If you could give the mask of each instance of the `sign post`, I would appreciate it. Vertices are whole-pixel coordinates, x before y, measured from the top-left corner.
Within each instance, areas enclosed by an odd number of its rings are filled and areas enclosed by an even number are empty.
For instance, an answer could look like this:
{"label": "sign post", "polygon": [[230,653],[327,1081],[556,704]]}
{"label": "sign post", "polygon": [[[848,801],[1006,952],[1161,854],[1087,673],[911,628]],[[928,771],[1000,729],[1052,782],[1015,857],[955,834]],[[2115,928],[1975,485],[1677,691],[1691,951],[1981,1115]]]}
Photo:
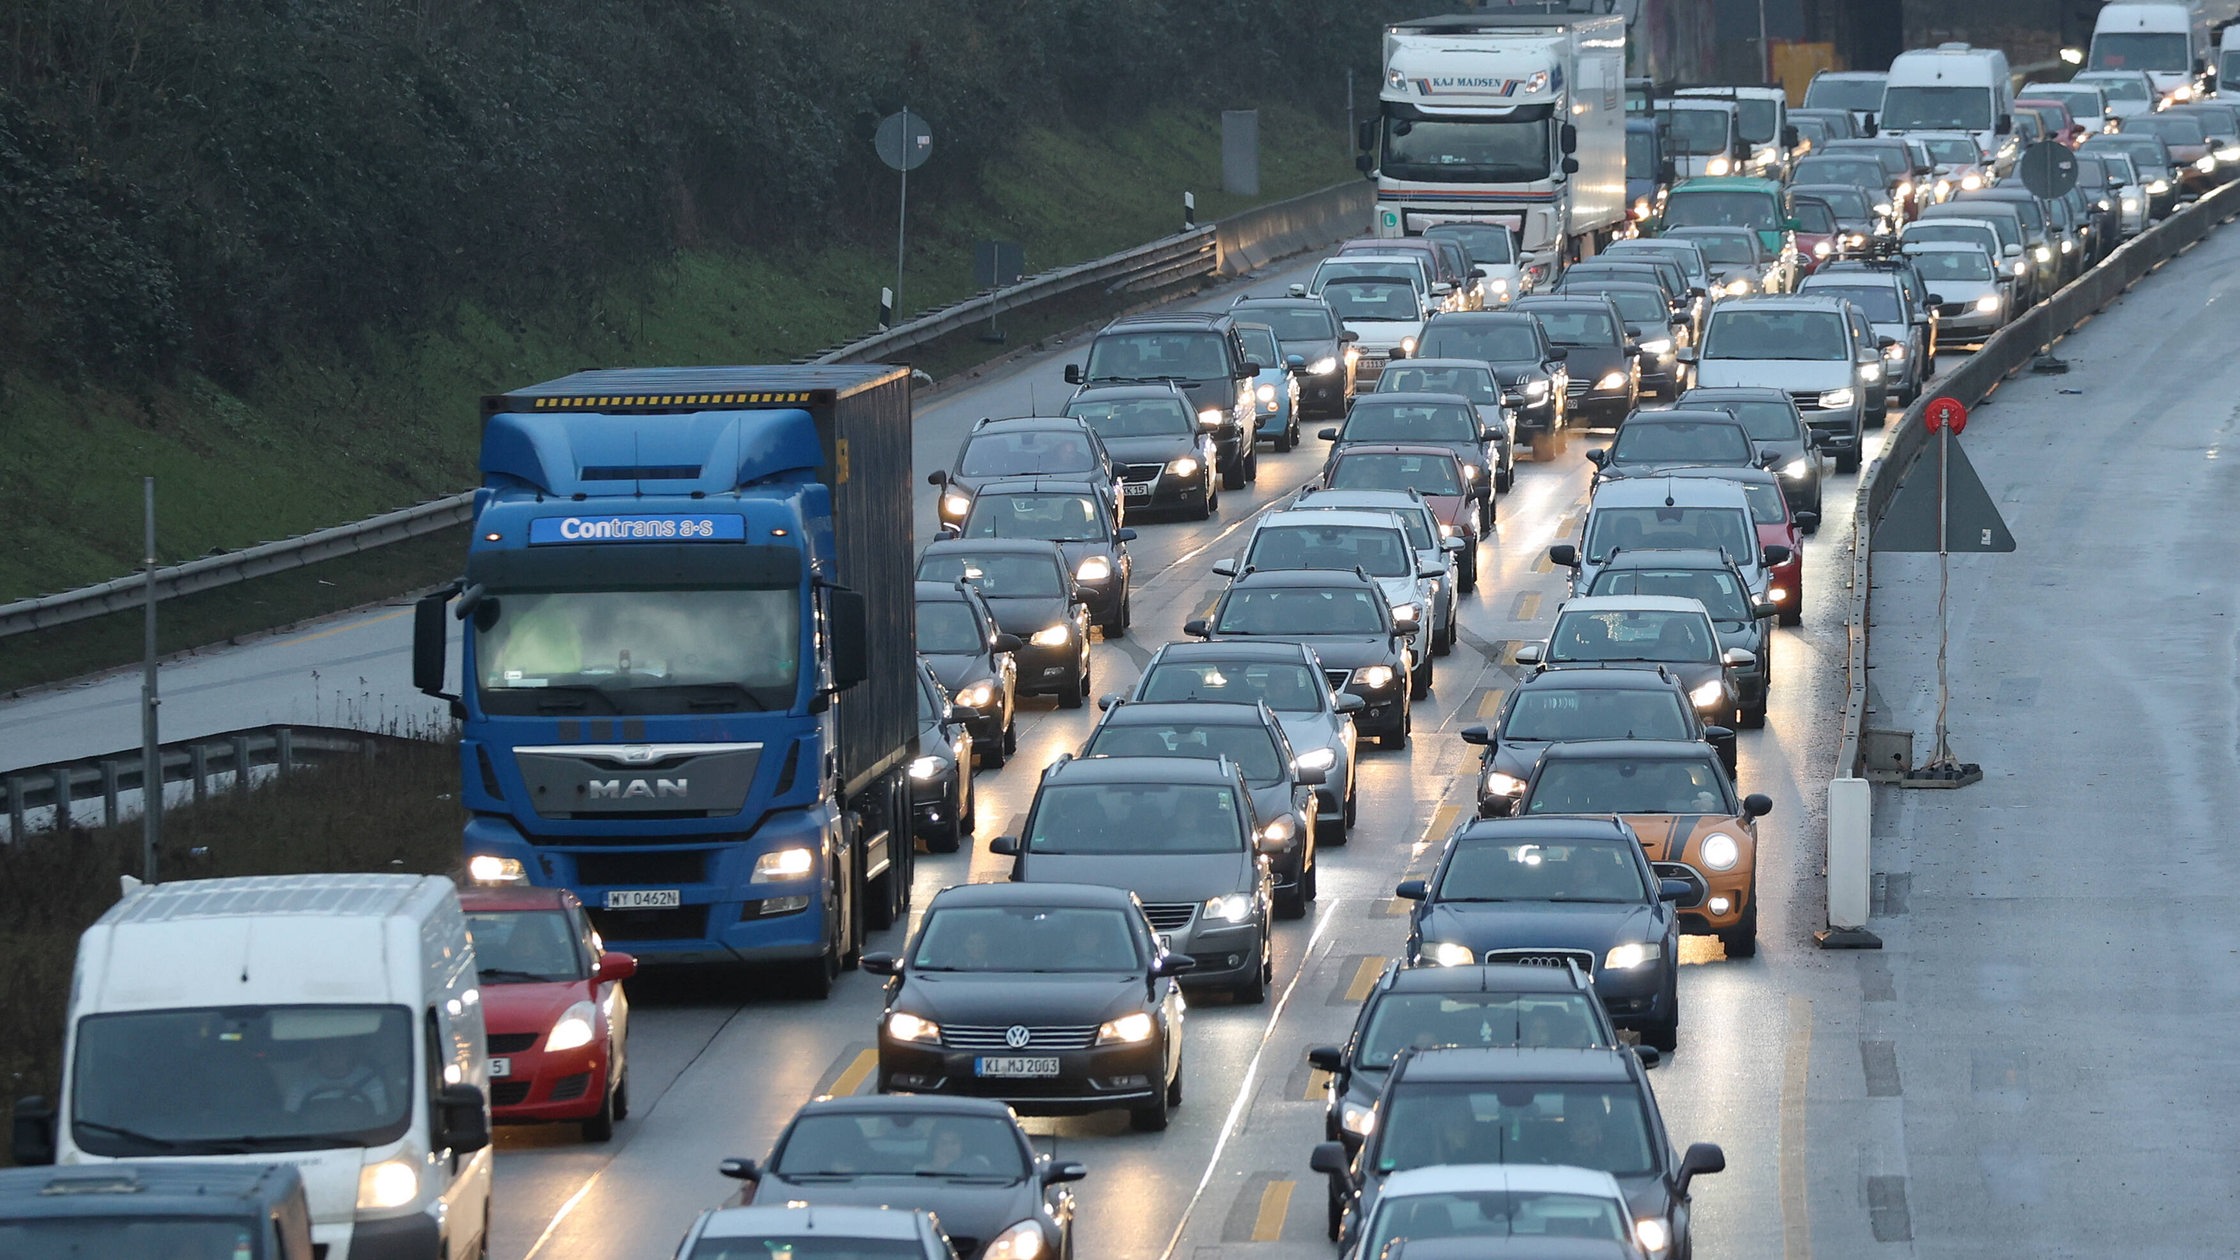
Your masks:
{"label": "sign post", "polygon": [[[158,855],[165,790],[160,745],[158,711],[157,620],[155,514],[155,477],[144,477],[144,650],[142,704],[143,734],[142,748],[143,882],[152,884],[158,881]],[[69,819],[61,818],[58,823],[66,827]],[[237,774],[247,773],[237,767]]]}
{"label": "sign post", "polygon": [[900,316],[906,240],[907,188],[909,172],[921,165],[931,156],[933,138],[929,126],[906,105],[902,110],[882,120],[875,133],[874,144],[879,157],[887,165],[901,174],[898,212],[897,270],[891,305],[896,319]]}

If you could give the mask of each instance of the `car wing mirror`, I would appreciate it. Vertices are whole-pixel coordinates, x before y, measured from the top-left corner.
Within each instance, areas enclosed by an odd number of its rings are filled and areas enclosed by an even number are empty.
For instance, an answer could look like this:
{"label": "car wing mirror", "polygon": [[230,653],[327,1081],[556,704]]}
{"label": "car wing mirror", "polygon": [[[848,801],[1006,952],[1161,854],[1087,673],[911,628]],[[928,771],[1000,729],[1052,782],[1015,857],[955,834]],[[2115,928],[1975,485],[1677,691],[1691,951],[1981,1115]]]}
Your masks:
{"label": "car wing mirror", "polygon": [[1309,1047],[1306,1056],[1310,1067],[1327,1073],[1336,1074],[1344,1070],[1343,1052],[1340,1047],[1331,1045]]}
{"label": "car wing mirror", "polygon": [[1114,532],[1114,542],[1123,543],[1134,541],[1138,536],[1137,531],[1130,527],[1123,527]]}
{"label": "car wing mirror", "polygon": [[1210,637],[1211,632],[1210,623],[1204,619],[1193,619],[1186,622],[1183,629],[1186,636],[1202,639]]}
{"label": "car wing mirror", "polygon": [[1785,564],[1795,556],[1793,550],[1785,545],[1776,544],[1765,547],[1762,554],[1763,563],[1768,566],[1777,566]]}
{"label": "car wing mirror", "polygon": [[1400,881],[1395,887],[1394,895],[1401,899],[1420,902],[1428,899],[1428,887],[1425,880],[1419,878]]}
{"label": "car wing mirror", "polygon": [[1017,635],[1005,632],[996,634],[993,639],[991,645],[991,651],[998,653],[1015,653],[1023,649],[1024,641]]}
{"label": "car wing mirror", "polygon": [[762,1176],[762,1171],[754,1159],[745,1157],[734,1157],[721,1160],[718,1166],[719,1173],[727,1178],[752,1183],[759,1182]]}
{"label": "car wing mirror", "polygon": [[989,850],[992,854],[1000,856],[1018,856],[1022,850],[1018,836],[1000,835],[990,841]]}
{"label": "car wing mirror", "polygon": [[1518,665],[1539,665],[1544,657],[1544,646],[1538,643],[1521,644],[1515,649],[1513,658]]}
{"label": "car wing mirror", "polygon": [[1340,1142],[1331,1141],[1317,1144],[1310,1153],[1310,1170],[1333,1176],[1346,1176],[1349,1170],[1344,1148]]}
{"label": "car wing mirror", "polygon": [[1754,616],[1758,618],[1764,618],[1776,616],[1779,611],[1779,607],[1776,603],[1766,600],[1753,601],[1752,609]]}
{"label": "car wing mirror", "polygon": [[1069,364],[1065,365],[1063,376],[1065,383],[1078,386],[1084,383],[1084,374],[1081,364]]}
{"label": "car wing mirror", "polygon": [[1659,881],[1658,896],[1660,901],[1669,902],[1681,902],[1694,894],[1694,888],[1685,880],[1666,878]]}
{"label": "car wing mirror", "polygon": [[1237,571],[1236,561],[1224,559],[1214,562],[1211,567],[1211,571],[1214,575],[1224,577],[1234,577]]}
{"label": "car wing mirror", "polygon": [[1577,548],[1572,544],[1556,544],[1549,547],[1548,554],[1552,563],[1564,567],[1576,569],[1580,564]]}
{"label": "car wing mirror", "polygon": [[1328,778],[1327,771],[1320,768],[1295,766],[1293,773],[1294,781],[1301,786],[1311,787],[1320,786],[1326,783]]}
{"label": "car wing mirror", "polygon": [[1087,1177],[1087,1167],[1078,1161],[1053,1161],[1042,1166],[1039,1176],[1044,1184],[1055,1184],[1079,1181]]}
{"label": "car wing mirror", "polygon": [[1734,668],[1744,668],[1755,665],[1759,659],[1756,654],[1744,648],[1731,648],[1722,653],[1721,660],[1723,665]]}
{"label": "car wing mirror", "polygon": [[1796,512],[1794,517],[1795,523],[1800,529],[1809,530],[1816,529],[1820,523],[1821,518],[1819,513],[1809,510]]}
{"label": "car wing mirror", "polygon": [[1463,728],[1458,733],[1464,743],[1475,746],[1490,746],[1496,741],[1489,727],[1476,725]]}
{"label": "car wing mirror", "polygon": [[1655,1047],[1642,1043],[1636,1043],[1630,1048],[1641,1062],[1644,1070],[1653,1070],[1662,1065],[1664,1055]]}
{"label": "car wing mirror", "polygon": [[1726,1163],[1722,1148],[1715,1143],[1699,1142],[1690,1145],[1683,1156],[1676,1179],[1679,1195],[1686,1196],[1691,1182],[1696,1176],[1719,1173],[1725,1171]]}
{"label": "car wing mirror", "polygon": [[635,975],[638,969],[638,961],[634,955],[615,951],[608,951],[601,954],[596,973],[596,979],[601,983],[619,982]]}
{"label": "car wing mirror", "polygon": [[901,974],[902,966],[900,960],[891,952],[865,952],[859,959],[859,968],[867,973],[882,976],[893,976]]}
{"label": "car wing mirror", "polygon": [[1761,793],[1752,793],[1743,800],[1744,816],[1755,818],[1767,816],[1772,812],[1773,803],[1770,797]]}
{"label": "car wing mirror", "polygon": [[1152,968],[1152,974],[1156,977],[1169,977],[1178,976],[1193,970],[1197,965],[1194,957],[1186,954],[1168,953],[1159,958]]}
{"label": "car wing mirror", "polygon": [[1365,701],[1359,695],[1348,692],[1336,694],[1335,701],[1336,711],[1341,714],[1351,714],[1359,712],[1365,707]]}

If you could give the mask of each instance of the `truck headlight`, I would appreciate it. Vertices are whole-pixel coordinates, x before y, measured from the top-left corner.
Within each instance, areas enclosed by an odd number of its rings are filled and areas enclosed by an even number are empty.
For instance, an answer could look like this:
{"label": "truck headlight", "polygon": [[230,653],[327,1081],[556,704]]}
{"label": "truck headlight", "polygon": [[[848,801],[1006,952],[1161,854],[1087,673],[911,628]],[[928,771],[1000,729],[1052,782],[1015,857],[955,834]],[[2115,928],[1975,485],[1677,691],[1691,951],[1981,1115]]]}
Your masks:
{"label": "truck headlight", "polygon": [[468,860],[468,869],[471,881],[479,885],[501,885],[524,884],[527,880],[524,864],[518,859],[479,853]]}
{"label": "truck headlight", "polygon": [[941,501],[942,514],[953,517],[962,518],[968,513],[972,502],[971,498],[965,495],[952,493],[944,495]]}
{"label": "truck headlight", "polygon": [[1653,1254],[1665,1251],[1670,1241],[1669,1228],[1661,1218],[1637,1218],[1634,1229],[1636,1240],[1643,1250]]}
{"label": "truck headlight", "polygon": [[754,883],[786,881],[806,878],[813,872],[816,854],[810,848],[797,846],[775,850],[758,856],[749,880]]}
{"label": "truck headlight", "polygon": [[1340,1125],[1345,1131],[1364,1138],[1374,1131],[1375,1113],[1372,1106],[1349,1101],[1341,1104],[1340,1115]]}
{"label": "truck headlight", "polygon": [[1355,678],[1364,688],[1375,690],[1382,689],[1392,684],[1396,676],[1395,672],[1391,666],[1380,664],[1365,667],[1356,673]]}
{"label": "truck headlight", "polygon": [[941,1030],[938,1024],[906,1012],[894,1011],[887,1016],[886,1027],[887,1033],[898,1041],[937,1044],[941,1037]]}
{"label": "truck headlight", "polygon": [[1337,372],[1340,363],[1336,356],[1325,356],[1311,364],[1308,369],[1309,374],[1318,376],[1331,374]]}
{"label": "truck headlight", "polygon": [[1603,966],[1608,970],[1630,970],[1662,958],[1662,943],[1652,942],[1645,943],[1635,942],[1617,945],[1608,951]]}
{"label": "truck headlight", "polygon": [[1595,389],[1599,391],[1611,391],[1621,389],[1626,385],[1628,378],[1624,372],[1612,371],[1604,375],[1596,382]]}
{"label": "truck headlight", "polygon": [[1821,409],[1838,409],[1848,407],[1854,403],[1856,396],[1854,390],[1848,387],[1823,392],[1819,395],[1818,404]]}
{"label": "truck headlight", "polygon": [[1067,623],[1058,623],[1036,632],[1028,640],[1033,646],[1048,647],[1062,647],[1071,640],[1071,626]]}
{"label": "truck headlight", "polygon": [[1113,566],[1106,557],[1093,555],[1084,559],[1078,567],[1076,574],[1077,580],[1085,582],[1099,582],[1109,579],[1113,573]]}
{"label": "truck headlight", "polygon": [[1272,403],[1276,397],[1276,391],[1272,384],[1262,384],[1257,386],[1256,393],[1259,400],[1264,403]]}
{"label": "truck headlight", "polygon": [[1204,905],[1204,912],[1208,919],[1218,919],[1232,924],[1243,923],[1252,916],[1254,905],[1252,896],[1241,893],[1233,893],[1208,899]]}
{"label": "truck headlight", "polygon": [[594,1038],[596,1009],[589,1000],[578,1002],[569,1007],[550,1029],[545,1040],[545,1049],[549,1052],[566,1051],[589,1045]]}
{"label": "truck headlight", "polygon": [[1138,1011],[1104,1022],[1098,1029],[1095,1043],[1099,1045],[1114,1044],[1138,1044],[1149,1040],[1155,1031],[1155,1022],[1149,1013]]}
{"label": "truck headlight", "polygon": [[1024,1220],[1010,1226],[988,1243],[981,1253],[981,1260],[1038,1260],[1045,1254],[1047,1246],[1040,1225],[1034,1220]]}
{"label": "truck headlight", "polygon": [[996,687],[992,680],[982,680],[971,684],[957,693],[956,702],[974,709],[985,708],[992,704],[996,697]]}
{"label": "truck headlight", "polygon": [[1188,477],[1196,474],[1199,468],[1199,461],[1193,456],[1183,456],[1175,459],[1168,464],[1167,470],[1170,474],[1180,477]]}
{"label": "truck headlight", "polygon": [[1520,796],[1525,788],[1524,780],[1503,772],[1496,771],[1486,774],[1485,785],[1489,794],[1500,796]]}
{"label": "truck headlight", "polygon": [[356,1206],[358,1211],[380,1211],[396,1209],[412,1203],[418,1195],[420,1177],[416,1159],[408,1152],[361,1167]]}
{"label": "truck headlight", "polygon": [[1803,479],[1810,470],[1810,466],[1806,458],[1800,456],[1786,464],[1781,470],[1781,475],[1791,479]]}
{"label": "truck headlight", "polygon": [[1211,429],[1220,427],[1227,418],[1227,413],[1221,408],[1202,408],[1198,413],[1198,420],[1201,427]]}
{"label": "truck headlight", "polygon": [[1468,946],[1453,942],[1427,942],[1421,949],[1421,958],[1434,966],[1461,966],[1472,965],[1478,961],[1476,953]]}
{"label": "truck headlight", "polygon": [[1699,709],[1711,710],[1717,708],[1724,702],[1725,692],[1723,680],[1714,679],[1696,687],[1690,693],[1690,697]]}
{"label": "truck headlight", "polygon": [[921,755],[910,762],[907,769],[908,776],[914,781],[923,782],[931,781],[940,774],[944,762],[939,758],[929,755]]}
{"label": "truck headlight", "polygon": [[1722,832],[1715,832],[1706,838],[1701,847],[1699,854],[1702,864],[1712,870],[1723,872],[1733,869],[1739,861],[1739,846],[1734,837]]}

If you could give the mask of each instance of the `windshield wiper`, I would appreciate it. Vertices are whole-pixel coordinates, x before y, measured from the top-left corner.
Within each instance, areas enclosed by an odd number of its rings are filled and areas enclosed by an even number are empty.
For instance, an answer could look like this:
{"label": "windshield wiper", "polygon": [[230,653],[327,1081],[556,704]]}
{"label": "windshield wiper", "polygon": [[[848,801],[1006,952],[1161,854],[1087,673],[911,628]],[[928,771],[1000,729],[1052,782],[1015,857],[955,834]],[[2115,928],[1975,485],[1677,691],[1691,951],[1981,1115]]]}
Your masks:
{"label": "windshield wiper", "polygon": [[201,1139],[179,1139],[159,1137],[121,1126],[81,1119],[72,1119],[73,1128],[81,1128],[148,1145],[161,1150],[176,1150],[192,1145],[201,1145]]}

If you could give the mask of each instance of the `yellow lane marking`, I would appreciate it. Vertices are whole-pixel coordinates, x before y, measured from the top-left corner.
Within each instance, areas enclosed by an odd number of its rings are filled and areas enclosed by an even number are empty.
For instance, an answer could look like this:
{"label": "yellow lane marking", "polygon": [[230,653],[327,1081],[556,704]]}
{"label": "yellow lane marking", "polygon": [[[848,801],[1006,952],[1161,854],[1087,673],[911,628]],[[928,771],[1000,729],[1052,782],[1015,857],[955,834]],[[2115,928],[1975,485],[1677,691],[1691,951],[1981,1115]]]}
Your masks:
{"label": "yellow lane marking", "polygon": [[1264,1188],[1251,1237],[1254,1242],[1279,1241],[1293,1190],[1296,1183],[1289,1180],[1272,1181]]}
{"label": "yellow lane marking", "polygon": [[1319,1068],[1310,1070],[1308,1084],[1303,1096],[1305,1101],[1322,1101],[1334,1076],[1330,1073]]}
{"label": "yellow lane marking", "polygon": [[1543,551],[1535,560],[1531,566],[1531,571],[1535,573],[1547,573],[1552,572],[1554,565],[1553,560]]}
{"label": "yellow lane marking", "polygon": [[1446,837],[1454,828],[1461,811],[1461,805],[1449,803],[1440,806],[1433,814],[1429,825],[1418,847],[1419,852],[1434,844],[1442,843]]}
{"label": "yellow lane marking", "polygon": [[1508,694],[1507,688],[1493,687],[1483,692],[1476,708],[1475,716],[1481,720],[1490,720],[1497,717]]}
{"label": "yellow lane marking", "polygon": [[414,612],[413,608],[407,607],[369,618],[353,620],[321,630],[285,639],[280,642],[290,645],[304,643],[394,620]]}
{"label": "yellow lane marking", "polygon": [[850,1065],[835,1081],[831,1092],[836,1098],[854,1095],[877,1066],[877,1051],[873,1048],[867,1048],[860,1051]]}
{"label": "yellow lane marking", "polygon": [[1788,1001],[1789,1044],[1786,1051],[1779,1107],[1779,1181],[1785,1260],[1810,1260],[1812,1252],[1807,1196],[1806,1152],[1807,1093],[1813,1019],[1812,1001],[1794,994]]}
{"label": "yellow lane marking", "polygon": [[1518,597],[1515,603],[1513,619],[1519,621],[1532,621],[1538,617],[1542,596],[1537,592],[1522,592]]}
{"label": "yellow lane marking", "polygon": [[1346,992],[1345,999],[1349,1002],[1358,1003],[1366,998],[1388,960],[1385,956],[1371,955],[1363,958]]}

